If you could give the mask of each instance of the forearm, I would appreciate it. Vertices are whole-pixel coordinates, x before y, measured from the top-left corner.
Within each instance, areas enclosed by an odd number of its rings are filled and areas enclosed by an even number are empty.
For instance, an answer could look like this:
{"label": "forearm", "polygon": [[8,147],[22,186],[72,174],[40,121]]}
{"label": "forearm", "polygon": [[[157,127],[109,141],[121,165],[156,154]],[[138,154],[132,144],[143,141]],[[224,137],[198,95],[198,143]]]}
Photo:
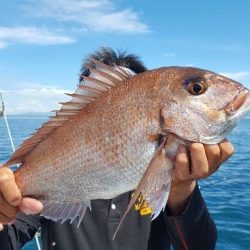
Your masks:
{"label": "forearm", "polygon": [[0,233],[0,250],[10,250],[8,249],[15,250],[20,249],[23,245],[32,239],[40,226],[40,220],[39,216],[31,215],[18,214],[17,217],[15,224],[6,226],[4,228]]}
{"label": "forearm", "polygon": [[171,192],[170,192],[167,205],[170,211],[173,216],[181,215],[185,209],[196,186],[196,181],[192,181],[189,180],[185,181],[184,181],[178,184],[173,185],[173,182],[171,188]]}
{"label": "forearm", "polygon": [[169,236],[172,244],[176,250],[201,250],[210,250],[215,249],[216,240],[217,236],[216,229],[215,225],[207,209],[203,199],[197,186],[196,187],[185,209],[181,215],[177,216],[172,216],[168,208],[164,215],[165,221],[167,225],[168,231]]}

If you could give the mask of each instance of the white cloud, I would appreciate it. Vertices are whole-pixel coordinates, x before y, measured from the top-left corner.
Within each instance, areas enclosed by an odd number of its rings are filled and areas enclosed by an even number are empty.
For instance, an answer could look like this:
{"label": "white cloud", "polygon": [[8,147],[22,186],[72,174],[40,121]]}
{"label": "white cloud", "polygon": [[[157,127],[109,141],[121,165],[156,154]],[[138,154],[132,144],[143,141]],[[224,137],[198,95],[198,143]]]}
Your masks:
{"label": "white cloud", "polygon": [[47,86],[39,84],[34,83],[30,83],[27,85],[31,87],[21,88],[14,90],[3,90],[2,92],[4,100],[6,106],[6,110],[8,114],[13,114],[45,112],[49,112],[52,110],[58,109],[62,106],[57,103],[61,102],[71,99],[63,94],[68,92],[72,92],[72,91],[56,87],[57,86]]}
{"label": "white cloud", "polygon": [[250,71],[244,71],[240,72],[233,72],[235,73],[229,72],[224,72],[220,73],[220,74],[233,79],[238,80],[242,80],[246,78],[246,77],[250,77]]}
{"label": "white cloud", "polygon": [[6,48],[7,47],[7,43],[0,40],[0,49]]}
{"label": "white cloud", "polygon": [[89,29],[94,31],[109,32],[141,33],[146,33],[150,31],[148,26],[139,20],[139,16],[138,13],[130,9],[116,10],[115,6],[113,2],[108,0],[95,0],[91,1],[81,0],[70,0],[72,1],[64,0],[45,0],[35,1],[33,0],[28,2],[30,4],[25,6],[25,10],[37,17],[50,18],[59,21],[73,22],[77,24],[83,25]]}
{"label": "white cloud", "polygon": [[250,71],[242,71],[240,72],[221,72],[220,74],[237,81],[239,81],[245,86],[249,88],[250,88]]}
{"label": "white cloud", "polygon": [[0,48],[4,48],[8,46],[8,44],[19,42],[31,44],[42,45],[66,44],[75,42],[75,40],[69,37],[59,35],[53,32],[43,28],[29,27],[8,27],[0,26]]}

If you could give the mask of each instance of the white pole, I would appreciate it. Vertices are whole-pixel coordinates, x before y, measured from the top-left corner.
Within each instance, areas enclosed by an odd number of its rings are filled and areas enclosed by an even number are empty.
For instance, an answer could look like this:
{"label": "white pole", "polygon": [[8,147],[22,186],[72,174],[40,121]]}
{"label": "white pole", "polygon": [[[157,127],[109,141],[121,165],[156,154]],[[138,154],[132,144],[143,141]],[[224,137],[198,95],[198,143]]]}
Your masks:
{"label": "white pole", "polygon": [[3,117],[5,121],[6,126],[9,137],[10,143],[11,143],[12,151],[14,152],[15,151],[15,147],[13,142],[11,134],[8,123],[6,115],[6,113],[7,112],[3,111]]}

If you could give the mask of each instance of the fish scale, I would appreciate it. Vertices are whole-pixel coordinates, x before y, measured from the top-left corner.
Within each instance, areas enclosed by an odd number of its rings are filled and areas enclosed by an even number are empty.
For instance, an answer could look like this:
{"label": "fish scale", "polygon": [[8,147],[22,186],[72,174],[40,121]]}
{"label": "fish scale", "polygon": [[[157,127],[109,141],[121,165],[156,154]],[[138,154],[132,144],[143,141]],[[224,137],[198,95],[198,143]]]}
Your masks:
{"label": "fish scale", "polygon": [[[123,189],[119,189],[119,193],[128,190],[127,185],[129,185],[129,189],[135,188],[150,160],[154,151],[155,147],[152,143],[148,144],[147,137],[142,134],[145,129],[145,118],[146,110],[139,108],[137,102],[131,102],[129,106],[119,106],[123,111],[116,114],[113,119],[108,119],[105,113],[96,117],[95,112],[82,115],[82,120],[81,124],[77,124],[73,123],[68,125],[60,131],[60,127],[54,136],[43,142],[38,146],[42,149],[37,149],[39,156],[34,150],[27,159],[32,168],[38,168],[36,175],[42,177],[48,175],[48,171],[53,168],[53,176],[61,176],[60,180],[53,177],[52,188],[48,182],[47,188],[56,190],[53,196],[50,192],[42,191],[50,194],[51,199],[60,201],[65,195],[64,189],[72,190],[73,186],[85,186],[81,190],[83,197],[79,194],[77,201],[80,201],[87,197],[90,200],[100,198],[108,198],[117,194],[115,188],[118,184],[112,180],[118,179],[123,185]],[[60,154],[66,156],[64,160],[63,169],[60,161],[56,160]],[[26,184],[26,187],[30,195],[39,191],[34,190]],[[36,188],[40,188],[43,182],[43,178],[38,178]],[[94,110],[106,110],[102,102]],[[60,151],[63,149],[58,147],[60,144],[67,145],[68,150]],[[97,128],[90,125],[97,123],[99,119],[103,121]],[[47,152],[48,156],[44,159],[40,151]],[[102,184],[97,186],[92,180],[96,180]],[[134,114],[133,116],[124,114],[124,109],[130,114]],[[74,185],[72,185],[70,176],[74,177]],[[64,183],[62,187],[58,184],[64,179]],[[105,195],[106,190],[110,190],[111,194]],[[72,197],[68,196],[68,202],[72,202]],[[61,137],[64,132],[68,136]],[[70,133],[65,130],[70,127]],[[85,160],[92,164],[88,166]],[[83,175],[80,174],[83,169],[85,170]],[[105,104],[111,108],[110,103]],[[81,133],[81,140],[78,139]],[[110,96],[106,98],[110,101]],[[25,169],[25,165],[20,170]],[[28,183],[23,177],[23,181]],[[118,133],[119,129],[123,132]],[[110,185],[113,181],[114,186]],[[116,126],[112,127],[115,122]],[[138,96],[134,97],[138,100]],[[84,121],[88,120],[88,124]],[[137,151],[137,155],[133,153]],[[39,168],[42,164],[43,168]],[[87,124],[87,129],[84,125]],[[79,149],[76,152],[75,148]],[[59,150],[55,151],[57,147]]]}

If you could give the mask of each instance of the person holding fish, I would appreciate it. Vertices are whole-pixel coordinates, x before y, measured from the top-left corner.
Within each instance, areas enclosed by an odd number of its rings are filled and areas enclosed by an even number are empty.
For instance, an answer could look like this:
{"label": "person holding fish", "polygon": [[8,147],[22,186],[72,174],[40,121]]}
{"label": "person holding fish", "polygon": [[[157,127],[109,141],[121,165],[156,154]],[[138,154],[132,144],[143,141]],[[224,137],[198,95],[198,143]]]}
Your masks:
{"label": "person holding fish", "polygon": [[[70,94],[72,100],[64,105],[43,127],[24,143],[0,169],[0,249],[18,249],[33,237],[41,226],[43,249],[66,249],[103,250],[107,249],[124,250],[130,249],[141,250],[167,250],[172,243],[174,249],[207,250],[214,249],[216,242],[216,228],[203,200],[197,184],[197,180],[206,178],[218,170],[221,164],[233,154],[233,146],[224,138],[236,124],[238,120],[250,110],[250,102],[249,91],[238,83],[209,71],[192,68],[171,67],[148,71],[136,56],[123,53],[117,54],[111,49],[103,48],[88,58],[82,66],[81,83],[74,94]],[[21,167],[13,173],[7,166],[16,163],[22,163]]]}

